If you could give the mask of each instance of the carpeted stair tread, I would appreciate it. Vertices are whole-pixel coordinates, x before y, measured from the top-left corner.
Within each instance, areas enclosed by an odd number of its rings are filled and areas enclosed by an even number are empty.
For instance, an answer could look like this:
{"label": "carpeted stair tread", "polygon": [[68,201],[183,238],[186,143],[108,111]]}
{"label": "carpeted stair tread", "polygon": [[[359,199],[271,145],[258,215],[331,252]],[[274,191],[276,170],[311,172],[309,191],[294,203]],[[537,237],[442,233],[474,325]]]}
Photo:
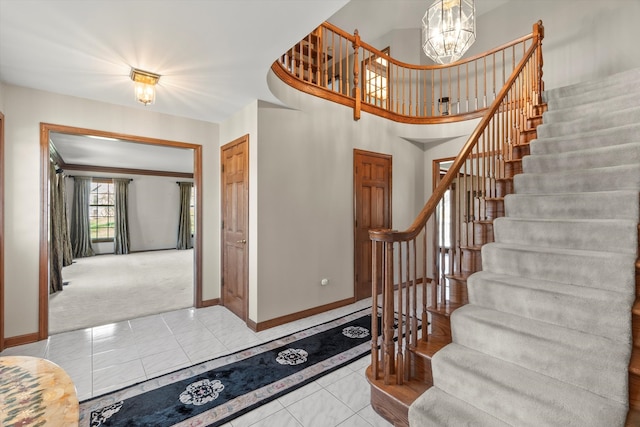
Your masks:
{"label": "carpeted stair tread", "polygon": [[[623,426],[627,411],[627,405],[600,396],[546,375],[540,374],[457,344],[451,343],[433,356],[432,365],[435,386],[445,393],[472,404],[479,409],[513,426],[524,427],[558,426],[569,427],[588,427]],[[419,400],[431,393],[432,387]]]}
{"label": "carpeted stair tread", "polygon": [[[579,387],[606,398],[624,403],[628,400],[627,369],[630,353],[629,343],[621,343],[608,338],[571,329],[545,322],[470,304],[462,307],[452,314],[452,336],[455,343],[491,356]],[[571,360],[571,363],[557,363],[561,360]]]}
{"label": "carpeted stair tread", "polygon": [[[585,104],[595,104],[599,101],[605,100],[609,98],[616,98],[631,93],[636,93],[640,92],[640,82],[634,82],[634,85],[615,83],[601,89],[604,90],[590,90],[577,94],[562,97],[542,96],[547,99],[548,110],[560,110],[575,107],[579,107]],[[605,111],[604,108],[599,111]]]}
{"label": "carpeted stair tread", "polygon": [[578,95],[582,95],[586,93],[593,93],[595,98],[602,98],[603,91],[607,91],[613,93],[620,91],[627,93],[635,87],[640,89],[640,68],[635,68],[616,73],[603,78],[594,79],[543,91],[543,97],[546,102],[554,99],[563,98],[569,98]]}
{"label": "carpeted stair tread", "polygon": [[530,155],[561,153],[566,152],[573,152],[591,148],[606,147],[630,143],[640,142],[640,123],[634,123],[621,126],[606,128],[588,132],[578,131],[570,135],[540,138],[538,134],[537,139],[530,141]]}
{"label": "carpeted stair tread", "polygon": [[516,193],[525,194],[556,193],[586,192],[616,190],[633,190],[640,191],[640,164],[633,164],[629,165],[612,166],[600,168],[562,171],[550,173],[525,173],[514,176],[514,188]]}
{"label": "carpeted stair tread", "polygon": [[432,388],[428,393],[423,394],[414,404],[410,406],[408,416],[410,425],[415,426],[439,426],[474,427],[510,427],[511,425],[503,422],[481,410],[436,388]]}
{"label": "carpeted stair tread", "polygon": [[533,155],[525,156],[522,160],[523,173],[541,173],[561,171],[587,169],[629,164],[640,163],[640,142],[636,142],[606,147],[598,147],[585,149],[578,151],[539,155]]}
{"label": "carpeted stair tread", "polygon": [[[535,140],[530,141],[530,155],[522,158],[522,173],[513,176],[513,193],[504,197],[504,217],[495,219],[493,225],[495,242],[481,246],[482,270],[467,278],[468,304],[453,312],[450,319],[453,341],[432,357],[433,387],[416,400],[414,413],[427,412],[423,418],[416,418],[411,425],[466,425],[561,426],[599,427],[624,425],[629,403],[628,365],[633,344],[631,312],[635,300],[640,212],[640,72],[640,68],[601,79],[543,92],[543,98],[548,104]],[[485,417],[496,417],[500,422],[485,421]],[[476,414],[484,420],[474,424]]]}
{"label": "carpeted stair tread", "polygon": [[470,276],[467,281],[468,298],[476,305],[550,323],[584,332],[608,337],[628,344],[631,333],[631,325],[627,318],[636,297],[631,293],[624,295],[606,290],[524,277],[505,275],[487,271],[480,271]]}
{"label": "carpeted stair tread", "polygon": [[502,243],[490,243],[482,246],[482,269],[496,273],[570,284],[608,290],[628,295],[635,292],[635,271],[628,266],[635,264],[636,255],[595,251],[526,246]]}
{"label": "carpeted stair tread", "polygon": [[589,219],[529,219],[502,217],[494,220],[494,236],[495,242],[535,246],[574,249],[587,249],[592,250],[636,254],[638,248],[637,229],[637,221],[629,220]]}
{"label": "carpeted stair tread", "polygon": [[592,112],[597,109],[599,111],[614,111],[620,109],[625,109],[640,106],[640,97],[634,92],[624,92],[624,94],[610,97],[604,100],[596,97],[584,103],[564,108],[553,108],[543,113],[543,122],[547,124],[574,120],[582,118],[587,114]]}
{"label": "carpeted stair tread", "polygon": [[505,214],[509,217],[528,218],[563,218],[568,219],[573,218],[580,219],[584,218],[601,219],[626,219],[637,220],[640,215],[640,197],[638,191],[630,190],[622,191],[614,191],[579,193],[533,194],[510,194],[504,197]]}
{"label": "carpeted stair tread", "polygon": [[640,106],[627,109],[597,114],[597,115],[589,114],[579,119],[557,123],[543,123],[536,128],[538,138],[552,137],[570,135],[578,132],[583,133],[606,128],[622,126],[629,124],[637,123],[640,119]]}

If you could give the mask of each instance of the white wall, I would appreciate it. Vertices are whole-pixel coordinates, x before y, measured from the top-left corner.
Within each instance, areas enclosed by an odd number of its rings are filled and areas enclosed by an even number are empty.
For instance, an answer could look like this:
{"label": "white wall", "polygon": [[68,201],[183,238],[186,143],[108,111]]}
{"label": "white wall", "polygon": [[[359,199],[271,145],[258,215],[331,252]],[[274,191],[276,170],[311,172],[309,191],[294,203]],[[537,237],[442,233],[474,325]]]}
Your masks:
{"label": "white wall", "polygon": [[208,262],[219,258],[217,245],[208,244],[211,238],[208,231],[217,229],[218,219],[217,198],[218,174],[209,172],[217,169],[215,154],[218,148],[218,125],[155,113],[151,109],[123,107],[9,85],[5,85],[3,93],[5,123],[5,338],[38,332],[38,285],[40,177],[39,127],[42,122],[185,142],[203,146],[203,210],[205,214],[203,220],[203,294],[205,299],[216,292],[220,280],[217,265]]}
{"label": "white wall", "polygon": [[[402,138],[429,138],[452,137],[471,132],[468,124],[453,124],[449,126],[432,126],[400,124],[365,113],[359,121],[354,121],[352,109],[291,89],[270,73],[268,80],[271,90],[287,105],[295,109],[259,109],[258,181],[259,238],[258,247],[258,322],[349,298],[354,296],[353,189],[353,149],[359,149],[393,155],[392,227],[399,230],[407,228],[423,206],[426,189],[423,146]],[[321,278],[330,278],[330,284],[324,287],[320,285]]]}
{"label": "white wall", "polygon": [[545,30],[545,37],[543,41],[544,65],[544,79],[547,89],[605,76],[632,68],[640,67],[640,55],[637,55],[637,24],[640,17],[640,0],[609,0],[605,1],[587,0],[512,0],[504,5],[480,17],[477,22],[477,40],[466,55],[472,55],[502,44],[517,37],[530,33],[535,22],[542,19]]}
{"label": "white wall", "polygon": [[421,32],[420,28],[409,28],[393,30],[374,42],[367,40],[363,40],[380,50],[390,46],[390,56],[395,59],[410,64],[420,64],[422,50],[420,46],[421,36]]}
{"label": "white wall", "polygon": [[[128,201],[130,244],[130,251],[135,252],[168,249],[175,249],[177,240],[177,231],[179,220],[180,191],[176,181],[193,181],[192,179],[158,176],[122,174],[107,174],[79,171],[69,171],[65,174],[73,176],[95,176],[111,178],[128,178],[132,179],[129,185]],[[66,180],[67,210],[69,221],[71,217],[74,189],[74,179],[68,176]],[[96,254],[109,254],[114,252],[114,242],[94,242],[92,246]]]}

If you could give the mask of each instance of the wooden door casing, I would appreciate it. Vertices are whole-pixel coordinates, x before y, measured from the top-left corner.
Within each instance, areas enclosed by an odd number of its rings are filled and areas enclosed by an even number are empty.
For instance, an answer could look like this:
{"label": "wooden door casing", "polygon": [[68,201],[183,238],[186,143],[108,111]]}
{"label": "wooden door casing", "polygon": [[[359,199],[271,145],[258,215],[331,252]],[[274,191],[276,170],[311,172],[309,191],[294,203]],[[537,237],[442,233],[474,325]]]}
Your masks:
{"label": "wooden door casing", "polygon": [[354,293],[356,301],[365,298],[372,296],[372,244],[368,234],[370,229],[389,229],[392,223],[391,216],[392,166],[392,157],[389,155],[358,150],[354,150],[354,276]]}
{"label": "wooden door casing", "polygon": [[246,135],[227,144],[221,148],[222,200],[222,290],[221,294],[222,304],[244,321],[247,322],[248,304],[248,192],[249,178],[248,173],[249,137]]}

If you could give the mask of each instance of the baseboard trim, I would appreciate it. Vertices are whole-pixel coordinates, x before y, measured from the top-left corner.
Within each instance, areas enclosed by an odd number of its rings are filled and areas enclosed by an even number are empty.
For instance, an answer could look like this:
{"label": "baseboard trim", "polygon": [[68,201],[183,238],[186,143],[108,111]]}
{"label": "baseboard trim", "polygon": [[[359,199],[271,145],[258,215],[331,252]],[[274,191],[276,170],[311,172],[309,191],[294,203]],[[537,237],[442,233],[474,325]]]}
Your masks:
{"label": "baseboard trim", "polygon": [[355,302],[355,298],[349,298],[343,300],[320,306],[308,309],[287,315],[261,322],[256,322],[250,319],[248,319],[246,323],[249,328],[255,332],[259,332],[267,329],[318,314],[348,305]]}
{"label": "baseboard trim", "polygon": [[32,333],[28,334],[5,338],[4,343],[6,348],[27,344],[32,343],[39,341],[39,335],[36,331],[36,333]]}
{"label": "baseboard trim", "polygon": [[220,299],[218,298],[213,298],[215,299],[203,300],[202,303],[201,308],[214,306],[219,305],[220,305]]}

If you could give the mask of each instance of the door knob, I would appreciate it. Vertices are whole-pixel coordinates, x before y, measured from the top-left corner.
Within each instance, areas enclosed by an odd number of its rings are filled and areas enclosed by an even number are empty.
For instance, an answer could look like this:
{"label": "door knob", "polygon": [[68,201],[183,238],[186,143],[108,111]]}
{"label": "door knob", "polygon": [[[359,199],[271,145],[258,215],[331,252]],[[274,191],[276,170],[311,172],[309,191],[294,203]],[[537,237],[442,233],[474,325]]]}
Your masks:
{"label": "door knob", "polygon": [[246,239],[241,239],[243,240],[239,240],[235,243],[244,243],[242,244],[246,243]]}

